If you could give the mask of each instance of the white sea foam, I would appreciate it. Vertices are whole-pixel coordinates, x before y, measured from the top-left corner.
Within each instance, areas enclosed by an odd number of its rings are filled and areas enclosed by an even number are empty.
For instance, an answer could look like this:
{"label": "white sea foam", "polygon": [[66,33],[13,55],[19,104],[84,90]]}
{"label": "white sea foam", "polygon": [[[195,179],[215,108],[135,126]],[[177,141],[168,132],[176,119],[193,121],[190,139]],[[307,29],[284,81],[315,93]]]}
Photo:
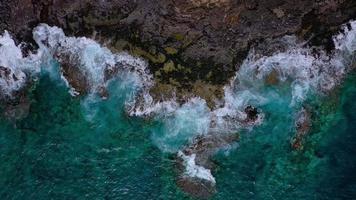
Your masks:
{"label": "white sea foam", "polygon": [[210,170],[196,164],[195,160],[196,154],[189,155],[185,155],[183,152],[179,151],[178,154],[178,156],[182,158],[184,163],[185,169],[185,173],[183,174],[189,177],[195,177],[201,179],[206,180],[214,184],[216,184],[215,178],[214,178]]}
{"label": "white sea foam", "polygon": [[158,115],[161,113],[172,113],[179,108],[179,105],[175,99],[171,99],[166,101],[160,102],[154,102],[154,100],[151,95],[147,92],[146,92],[144,93],[143,93],[140,100],[130,101],[132,102],[127,102],[126,106],[128,111],[131,116],[145,116]]}
{"label": "white sea foam", "polygon": [[153,139],[160,149],[167,152],[175,152],[183,145],[189,140],[192,139],[198,135],[203,135],[208,133],[209,129],[209,125],[211,121],[210,116],[210,111],[206,105],[205,99],[197,98],[193,98],[186,103],[181,106],[177,107],[174,111],[166,112],[162,112],[156,115],[155,117],[164,123],[162,132],[153,134]]}
{"label": "white sea foam", "polygon": [[[313,53],[312,48],[305,47],[305,43],[298,43],[297,37],[291,36],[287,36],[282,39],[285,45],[284,49],[267,56],[256,55],[255,51],[251,50],[247,58],[243,63],[230,84],[225,87],[224,106],[211,111],[207,107],[205,101],[196,101],[196,98],[191,99],[181,106],[174,99],[161,102],[154,102],[152,97],[147,93],[141,99],[142,104],[133,108],[131,113],[135,115],[144,116],[150,115],[163,116],[165,127],[170,127],[165,129],[165,135],[158,137],[157,141],[159,146],[163,146],[163,150],[170,149],[170,143],[165,138],[180,140],[181,138],[190,139],[198,134],[196,130],[201,131],[200,135],[209,132],[219,133],[234,132],[242,128],[248,128],[262,123],[265,115],[261,112],[255,121],[250,122],[246,122],[248,117],[245,108],[250,105],[257,107],[262,107],[271,103],[285,105],[287,109],[293,112],[299,109],[310,93],[323,94],[328,92],[340,83],[349,67],[343,62],[344,58],[340,56],[340,52],[336,52],[329,55],[324,51],[319,49],[317,54]],[[352,28],[337,36],[336,35],[340,51],[352,51],[355,36]],[[267,90],[266,80],[271,73],[275,73],[275,78],[279,81],[275,84],[276,89]],[[190,134],[179,134],[181,130],[180,125],[187,127],[198,127],[198,124],[203,124],[209,128],[192,129]],[[196,115],[197,110],[204,110],[203,115]],[[181,119],[190,120],[189,123]],[[189,104],[189,110],[185,109]],[[286,90],[282,88],[289,88]]]}
{"label": "white sea foam", "polygon": [[349,24],[349,26],[345,25],[343,27],[343,33],[341,33],[337,35],[332,39],[334,39],[335,49],[345,52],[349,54],[354,54],[354,53],[356,49],[356,21],[350,21]]}
{"label": "white sea foam", "polygon": [[266,93],[266,78],[272,73],[276,73],[276,77],[280,84],[289,85],[291,89],[290,92],[291,99],[290,106],[292,107],[299,103],[303,102],[307,97],[308,93],[324,93],[329,91],[339,84],[350,67],[345,61],[345,54],[349,56],[355,54],[356,44],[356,22],[350,22],[351,30],[345,26],[343,32],[334,37],[336,51],[330,55],[319,48],[317,55],[313,53],[311,48],[303,47],[304,43],[298,43],[294,36],[286,36],[284,39],[288,45],[285,51],[275,53],[269,56],[264,56],[256,55],[253,48],[229,85],[225,87],[225,106],[214,111],[217,116],[224,116],[235,115],[240,110],[250,104],[257,106],[265,105],[277,99],[275,95],[279,96],[280,94]]}
{"label": "white sea foam", "polygon": [[[41,24],[34,29],[33,34],[35,40],[39,45],[41,49],[43,49],[60,62],[68,64],[72,67],[78,68],[77,73],[81,73],[83,78],[85,77],[89,86],[90,93],[94,93],[106,86],[107,78],[108,78],[106,72],[111,73],[110,75],[114,76],[119,73],[126,71],[135,72],[134,74],[138,81],[136,82],[142,87],[146,87],[151,84],[152,76],[148,73],[146,61],[133,57],[126,53],[113,54],[110,50],[105,47],[99,46],[101,45],[91,39],[83,37],[66,37],[63,30],[57,27],[52,27],[45,24]],[[69,84],[69,80],[65,81]],[[74,92],[71,94],[78,94]]]}
{"label": "white sea foam", "polygon": [[303,48],[296,44],[284,52],[278,52],[269,57],[256,58],[254,52],[252,51],[241,67],[241,68],[237,75],[237,79],[240,85],[238,87],[252,86],[252,88],[256,88],[256,86],[263,85],[267,76],[273,72],[277,73],[277,78],[281,83],[290,84],[292,89],[291,88],[292,100],[291,105],[294,105],[295,103],[304,101],[309,91],[320,91],[325,92],[329,91],[338,84],[345,73],[345,67],[339,59],[338,57],[328,56],[321,50],[319,51],[319,55],[313,55],[310,48]]}
{"label": "white sea foam", "polygon": [[39,54],[35,55],[32,54],[27,57],[23,56],[20,46],[17,46],[7,31],[5,31],[3,35],[0,35],[0,67],[1,65],[0,74],[0,97],[5,98],[13,98],[13,93],[24,87],[26,82],[31,76],[39,71],[40,63],[38,60]]}

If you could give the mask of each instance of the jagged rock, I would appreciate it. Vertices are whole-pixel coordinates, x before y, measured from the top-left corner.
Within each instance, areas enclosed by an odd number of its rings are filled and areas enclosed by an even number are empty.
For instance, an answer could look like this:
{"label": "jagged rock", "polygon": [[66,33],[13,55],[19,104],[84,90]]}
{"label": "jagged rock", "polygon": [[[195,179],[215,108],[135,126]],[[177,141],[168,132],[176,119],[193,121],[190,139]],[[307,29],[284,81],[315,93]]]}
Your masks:
{"label": "jagged rock", "polygon": [[25,73],[19,70],[15,71],[12,69],[8,67],[2,66],[0,66],[0,100],[7,102],[14,98],[13,93],[17,92],[18,91],[26,84],[23,84],[27,81]]}
{"label": "jagged rock", "polygon": [[253,123],[257,121],[258,120],[258,116],[260,113],[257,108],[254,107],[249,105],[249,107],[248,105],[245,109],[245,113],[247,114],[246,121],[248,123]]}
{"label": "jagged rock", "polygon": [[87,93],[90,89],[90,85],[89,81],[91,81],[87,79],[87,77],[83,71],[79,69],[79,66],[69,62],[64,61],[60,62],[61,68],[62,73],[65,78],[68,82],[72,88],[74,88],[77,93],[81,95],[83,95]]}

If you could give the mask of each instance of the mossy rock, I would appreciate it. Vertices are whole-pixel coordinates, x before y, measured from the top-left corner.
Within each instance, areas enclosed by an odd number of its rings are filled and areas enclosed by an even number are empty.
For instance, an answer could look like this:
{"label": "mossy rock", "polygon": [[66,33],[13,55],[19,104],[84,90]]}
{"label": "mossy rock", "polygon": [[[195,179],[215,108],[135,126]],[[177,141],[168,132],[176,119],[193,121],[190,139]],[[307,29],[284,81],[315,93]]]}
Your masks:
{"label": "mossy rock", "polygon": [[161,76],[161,72],[160,71],[156,71],[155,73],[155,77],[157,77],[157,78]]}
{"label": "mossy rock", "polygon": [[184,40],[184,35],[177,33],[176,33],[172,35],[172,39],[173,37],[176,41],[180,41]]}
{"label": "mossy rock", "polygon": [[179,53],[178,52],[178,50],[172,47],[166,47],[165,50],[167,54],[172,55]]}
{"label": "mossy rock", "polygon": [[132,47],[131,45],[130,49],[130,53],[132,53],[134,55],[141,56],[147,59],[153,63],[164,63],[166,60],[166,56],[162,53],[158,53],[158,55],[154,55],[146,51],[141,48],[137,47]]}
{"label": "mossy rock", "polygon": [[176,70],[174,62],[171,60],[169,60],[169,61],[165,63],[163,67],[163,71],[166,73],[172,72]]}

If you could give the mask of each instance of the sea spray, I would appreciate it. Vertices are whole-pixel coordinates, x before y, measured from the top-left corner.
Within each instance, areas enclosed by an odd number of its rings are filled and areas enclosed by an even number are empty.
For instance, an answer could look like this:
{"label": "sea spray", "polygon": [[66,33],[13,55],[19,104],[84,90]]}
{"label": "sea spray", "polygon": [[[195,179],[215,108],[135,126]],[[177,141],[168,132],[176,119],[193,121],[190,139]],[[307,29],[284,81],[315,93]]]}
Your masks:
{"label": "sea spray", "polygon": [[335,49],[339,51],[338,53],[346,54],[347,56],[351,56],[355,53],[356,47],[356,21],[351,21],[345,25],[343,25],[342,29],[342,33],[339,34],[333,37],[334,45],[335,45]]}
{"label": "sea spray", "polygon": [[[220,134],[239,131],[239,130],[263,123],[263,118],[267,115],[283,115],[288,126],[279,126],[285,128],[287,132],[293,129],[293,120],[300,120],[298,119],[293,119],[303,108],[302,106],[310,95],[324,95],[328,93],[341,83],[342,79],[350,69],[350,63],[344,61],[354,54],[354,41],[355,36],[354,29],[348,29],[334,38],[337,47],[335,52],[328,54],[319,48],[317,54],[313,52],[313,48],[305,47],[305,43],[298,43],[296,37],[292,36],[285,36],[282,40],[286,41],[283,50],[275,52],[267,56],[256,55],[252,48],[247,58],[243,63],[230,85],[225,87],[224,106],[211,111],[210,123],[208,133]],[[261,108],[255,121],[251,124],[246,123],[247,116],[245,109],[250,106]],[[267,85],[268,76],[275,76],[276,82],[272,85]],[[183,156],[178,153],[178,157]]]}
{"label": "sea spray", "polygon": [[[117,74],[127,71],[135,72],[137,80],[140,80],[140,87],[151,84],[151,76],[146,68],[147,64],[141,59],[132,57],[126,53],[113,54],[109,49],[102,47],[95,41],[84,37],[67,37],[63,32],[63,30],[57,27],[51,27],[45,24],[41,24],[34,29],[33,34],[35,41],[39,44],[40,48],[46,49],[61,65],[61,70],[70,86],[76,90],[81,90],[82,93],[103,93],[105,89],[107,80],[113,77]],[[72,94],[79,94],[77,92]]]}
{"label": "sea spray", "polygon": [[157,115],[155,118],[163,123],[161,131],[157,132],[154,132],[152,136],[153,140],[161,150],[172,153],[176,152],[185,144],[190,140],[199,135],[204,135],[208,133],[211,119],[210,118],[210,111],[207,106],[205,100],[198,98],[192,98],[191,100],[176,109],[172,112],[165,113],[163,112]]}
{"label": "sea spray", "polygon": [[152,77],[147,68],[147,63],[143,60],[132,56],[124,52],[115,54],[105,47],[103,47],[93,40],[83,37],[67,37],[59,27],[51,27],[45,24],[41,24],[34,29],[33,34],[35,40],[44,51],[51,57],[57,60],[60,64],[61,76],[70,89],[69,92],[74,96],[80,95],[85,95],[82,104],[85,109],[87,118],[90,121],[95,118],[98,107],[104,100],[108,98],[109,92],[106,87],[113,81],[117,87],[122,89],[115,92],[122,93],[127,100],[121,103],[121,107],[125,105],[127,109],[131,105],[135,105],[138,96],[147,93],[148,89],[152,84]]}
{"label": "sea spray", "polygon": [[195,178],[206,180],[214,184],[216,183],[215,179],[212,175],[210,170],[196,164],[195,160],[196,156],[196,154],[186,155],[181,151],[179,151],[178,154],[178,156],[182,158],[185,166],[185,170],[184,175]]}
{"label": "sea spray", "polygon": [[14,40],[11,38],[9,33],[6,30],[3,35],[0,35],[0,99],[2,98],[13,99],[13,93],[18,91],[25,86],[27,81],[33,76],[39,72],[40,68],[40,64],[38,60],[39,55],[31,54],[27,57],[24,57],[21,51],[21,47],[15,44]]}

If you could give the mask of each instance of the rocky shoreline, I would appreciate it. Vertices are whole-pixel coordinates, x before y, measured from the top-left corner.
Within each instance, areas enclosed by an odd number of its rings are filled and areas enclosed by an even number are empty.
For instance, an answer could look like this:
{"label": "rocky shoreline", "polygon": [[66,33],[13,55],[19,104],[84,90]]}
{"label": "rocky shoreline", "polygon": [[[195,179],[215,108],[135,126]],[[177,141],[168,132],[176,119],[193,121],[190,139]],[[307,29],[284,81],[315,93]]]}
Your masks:
{"label": "rocky shoreline", "polygon": [[114,51],[126,50],[131,54],[143,57],[149,61],[149,68],[154,77],[156,85],[151,90],[152,96],[158,100],[174,94],[182,101],[188,96],[200,96],[206,100],[210,108],[214,107],[216,101],[223,96],[223,87],[234,75],[239,65],[245,58],[250,47],[259,42],[287,34],[297,34],[300,38],[309,39],[311,43],[330,47],[331,35],[336,31],[339,25],[356,16],[356,2],[351,0],[292,1],[266,0],[262,1],[202,0],[183,0],[175,1],[145,0],[131,1],[127,0],[103,1],[79,0],[80,1],[50,0],[31,1],[27,0],[2,0],[0,8],[0,31],[8,30],[15,36],[17,40],[30,42],[32,46],[27,44],[27,49],[35,49],[35,44],[32,40],[32,28],[42,22],[61,27],[67,35],[93,37]]}

